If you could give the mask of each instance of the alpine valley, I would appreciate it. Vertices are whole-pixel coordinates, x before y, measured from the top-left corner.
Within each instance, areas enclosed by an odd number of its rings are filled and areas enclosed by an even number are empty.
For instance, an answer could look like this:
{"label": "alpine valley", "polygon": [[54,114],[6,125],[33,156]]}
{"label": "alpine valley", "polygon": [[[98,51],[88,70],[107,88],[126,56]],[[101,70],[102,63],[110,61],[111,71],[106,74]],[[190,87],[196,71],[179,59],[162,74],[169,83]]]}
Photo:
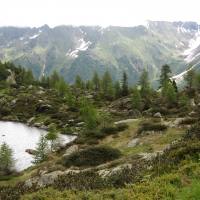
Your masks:
{"label": "alpine valley", "polygon": [[98,26],[59,26],[51,28],[47,25],[36,28],[0,27],[0,61],[11,61],[15,64],[32,70],[37,79],[44,75],[48,76],[55,70],[61,74],[67,82],[72,83],[77,75],[80,75],[83,80],[91,79],[95,70],[101,75],[106,71],[109,71],[113,79],[118,81],[121,77],[124,70],[129,76],[129,84],[136,83],[144,67],[149,73],[150,80],[155,83],[159,76],[160,70],[162,65],[167,64],[171,66],[172,72],[176,79],[180,80],[189,67],[200,68],[200,25],[194,22],[176,22],[154,21],[148,21],[146,25],[142,25],[133,27],[116,27],[112,26],[103,28]]}

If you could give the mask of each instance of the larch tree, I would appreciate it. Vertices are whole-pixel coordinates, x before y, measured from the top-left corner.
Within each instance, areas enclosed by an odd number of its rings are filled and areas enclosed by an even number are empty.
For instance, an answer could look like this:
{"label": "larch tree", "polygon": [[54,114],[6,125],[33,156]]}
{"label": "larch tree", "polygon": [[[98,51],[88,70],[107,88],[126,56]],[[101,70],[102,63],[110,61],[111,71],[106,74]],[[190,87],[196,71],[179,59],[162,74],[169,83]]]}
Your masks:
{"label": "larch tree", "polygon": [[11,148],[4,142],[0,147],[0,171],[4,174],[8,174],[12,169],[12,168],[14,165],[13,152]]}

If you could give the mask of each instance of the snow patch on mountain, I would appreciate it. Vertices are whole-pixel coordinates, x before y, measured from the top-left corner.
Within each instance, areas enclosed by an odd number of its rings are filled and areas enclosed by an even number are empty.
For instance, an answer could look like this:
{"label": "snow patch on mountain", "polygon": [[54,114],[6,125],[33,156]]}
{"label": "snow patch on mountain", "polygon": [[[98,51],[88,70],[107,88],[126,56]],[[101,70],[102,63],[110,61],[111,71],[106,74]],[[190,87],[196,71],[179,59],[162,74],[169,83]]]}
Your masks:
{"label": "snow patch on mountain", "polygon": [[193,66],[179,74],[175,75],[176,76],[171,77],[171,80],[175,80],[177,84],[178,83],[179,83],[184,80],[185,75],[191,70],[195,68],[196,66],[197,65],[193,65]]}
{"label": "snow patch on mountain", "polygon": [[92,43],[93,42],[87,41],[87,42],[82,38],[78,40],[79,47],[78,45],[78,48],[77,46],[75,50],[71,50],[71,48],[66,54],[66,56],[68,56],[72,58],[76,58],[78,57],[78,53],[81,51],[86,51]]}
{"label": "snow patch on mountain", "polygon": [[44,77],[45,75],[46,64],[44,62],[44,64],[41,71],[41,77]]}
{"label": "snow patch on mountain", "polygon": [[145,21],[144,25],[146,28],[147,29],[151,28],[150,27],[149,21]]}
{"label": "snow patch on mountain", "polygon": [[189,69],[184,71],[183,72],[172,77],[171,79],[176,81],[178,83],[184,79],[184,77],[188,72],[189,71],[192,69]]}
{"label": "snow patch on mountain", "polygon": [[37,38],[40,34],[39,32],[38,34],[36,34],[32,36],[29,37],[30,40]]}
{"label": "snow patch on mountain", "polygon": [[79,28],[80,32],[84,35],[87,35],[86,31],[85,33],[81,28]]}
{"label": "snow patch on mountain", "polygon": [[104,27],[99,27],[98,32],[100,32],[101,35],[103,35],[105,31],[106,28]]}
{"label": "snow patch on mountain", "polygon": [[195,59],[197,56],[196,54],[195,56],[196,50],[200,45],[200,32],[198,31],[195,35],[195,37],[189,41],[188,49],[185,50],[182,55],[186,58],[183,59],[188,63]]}

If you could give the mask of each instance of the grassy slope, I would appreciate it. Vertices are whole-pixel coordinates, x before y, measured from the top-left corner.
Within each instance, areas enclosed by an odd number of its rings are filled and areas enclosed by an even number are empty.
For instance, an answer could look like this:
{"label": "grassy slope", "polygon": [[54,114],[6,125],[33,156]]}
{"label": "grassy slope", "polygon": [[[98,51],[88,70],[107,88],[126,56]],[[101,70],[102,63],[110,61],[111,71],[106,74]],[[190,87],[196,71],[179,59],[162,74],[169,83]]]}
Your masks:
{"label": "grassy slope", "polygon": [[83,199],[92,200],[104,200],[102,199],[111,200],[164,200],[198,200],[200,195],[200,167],[199,163],[187,162],[182,164],[177,171],[162,175],[162,176],[151,179],[144,180],[143,182],[136,184],[128,185],[124,188],[120,189],[114,189],[95,191],[63,191],[61,192],[54,189],[50,188],[37,192],[33,194],[29,194],[22,197],[22,200],[42,199],[47,200],[52,200],[56,198],[58,200],[70,199],[71,200],[79,200]]}
{"label": "grassy slope", "polygon": [[[140,183],[132,184],[120,189],[111,189],[92,191],[60,191],[50,188],[42,190],[32,194],[23,195],[22,200],[39,199],[48,200],[59,199],[57,200],[72,199],[77,200],[81,199],[96,200],[108,199],[123,200],[130,200],[134,199],[143,200],[158,200],[162,199],[175,200],[177,199],[182,200],[191,199],[198,200],[200,193],[199,187],[200,171],[199,163],[196,163],[190,160],[191,161],[185,161],[175,170],[169,173],[165,173],[160,176],[153,178],[147,177]],[[170,128],[164,133],[144,136],[140,137],[141,144],[140,144],[135,147],[127,147],[127,145],[135,136],[140,123],[144,119],[139,119],[132,122],[128,123],[129,127],[128,129],[115,135],[108,136],[101,141],[100,144],[109,146],[120,149],[122,151],[123,155],[122,161],[128,161],[131,156],[141,153],[145,153],[157,151],[164,149],[167,145],[176,139],[180,138],[185,131],[185,128]],[[24,181],[36,172],[33,168],[24,172],[23,176],[16,177],[8,181],[3,181],[0,185],[13,185],[20,181]],[[47,164],[53,166],[59,158],[59,155],[52,155],[50,163],[42,163],[45,165]]]}
{"label": "grassy slope", "polygon": [[137,138],[137,131],[139,124],[142,120],[143,119],[140,119],[135,121],[128,124],[129,128],[123,132],[122,132],[115,136],[109,136],[102,140],[101,144],[110,146],[116,148],[117,148],[122,151],[122,152],[125,156],[132,155],[140,153],[144,153],[160,151],[173,141],[179,138],[184,134],[185,130],[184,128],[168,128],[168,129],[165,133],[150,135],[139,137],[140,141],[141,144],[138,145],[134,147],[129,147],[127,146],[130,141],[135,138]]}

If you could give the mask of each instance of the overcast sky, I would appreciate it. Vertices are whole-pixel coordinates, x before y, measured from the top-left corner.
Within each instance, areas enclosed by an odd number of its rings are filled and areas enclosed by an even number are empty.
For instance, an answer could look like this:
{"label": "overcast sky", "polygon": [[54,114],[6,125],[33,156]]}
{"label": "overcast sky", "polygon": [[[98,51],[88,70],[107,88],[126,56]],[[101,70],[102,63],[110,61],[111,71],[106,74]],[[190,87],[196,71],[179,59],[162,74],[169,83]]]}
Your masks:
{"label": "overcast sky", "polygon": [[126,26],[132,26],[142,24],[147,20],[154,20],[177,21],[181,20],[184,21],[196,21],[200,23],[200,0],[1,0],[0,21],[0,26],[7,26],[11,25],[16,26],[42,26],[43,24],[47,24],[52,27],[58,25],[96,25],[107,26],[111,25]]}

